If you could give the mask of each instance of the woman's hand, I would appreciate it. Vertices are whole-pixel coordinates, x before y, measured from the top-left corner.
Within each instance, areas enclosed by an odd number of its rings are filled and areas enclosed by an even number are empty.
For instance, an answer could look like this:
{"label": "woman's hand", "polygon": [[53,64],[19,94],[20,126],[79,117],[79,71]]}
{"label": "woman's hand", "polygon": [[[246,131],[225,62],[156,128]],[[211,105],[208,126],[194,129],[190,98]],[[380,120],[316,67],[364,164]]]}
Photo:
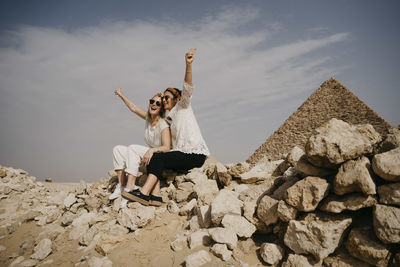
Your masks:
{"label": "woman's hand", "polygon": [[142,165],[143,163],[146,167],[148,165],[152,157],[153,153],[154,153],[152,149],[148,149],[146,153],[144,155],[142,159]]}
{"label": "woman's hand", "polygon": [[194,53],[195,53],[197,49],[196,48],[192,48],[185,54],[186,64],[191,64],[193,62],[194,58]]}
{"label": "woman's hand", "polygon": [[120,96],[122,95],[122,90],[121,89],[123,88],[120,87],[114,91],[115,95]]}

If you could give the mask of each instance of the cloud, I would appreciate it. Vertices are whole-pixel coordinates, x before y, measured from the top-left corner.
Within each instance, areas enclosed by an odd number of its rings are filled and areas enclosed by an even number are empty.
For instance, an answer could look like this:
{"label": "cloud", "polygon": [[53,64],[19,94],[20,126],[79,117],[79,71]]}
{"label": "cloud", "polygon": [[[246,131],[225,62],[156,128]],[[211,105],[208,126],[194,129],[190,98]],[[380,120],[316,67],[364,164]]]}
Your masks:
{"label": "cloud", "polygon": [[[2,38],[9,44],[0,48],[0,81],[1,93],[0,104],[2,132],[1,144],[3,148],[0,160],[30,170],[43,178],[51,176],[67,180],[96,179],[112,166],[111,147],[118,144],[143,143],[143,121],[131,114],[119,99],[113,95],[113,90],[121,85],[127,96],[136,103],[145,108],[149,97],[169,86],[181,86],[184,73],[184,53],[191,47],[198,47],[193,69],[196,88],[193,98],[193,106],[205,137],[213,154],[222,161],[244,160],[267,138],[266,133],[286,118],[272,115],[285,111],[284,116],[300,103],[289,100],[295,96],[309,92],[338,70],[329,66],[330,56],[319,57],[317,51],[348,39],[349,33],[343,32],[322,37],[271,44],[271,38],[279,38],[279,22],[266,23],[255,9],[239,9],[231,7],[197,21],[181,22],[172,19],[124,22],[109,21],[95,27],[82,28],[69,31],[63,29],[23,26]],[[266,25],[263,29],[248,30],[253,24]],[[288,108],[275,103],[291,103]]]}

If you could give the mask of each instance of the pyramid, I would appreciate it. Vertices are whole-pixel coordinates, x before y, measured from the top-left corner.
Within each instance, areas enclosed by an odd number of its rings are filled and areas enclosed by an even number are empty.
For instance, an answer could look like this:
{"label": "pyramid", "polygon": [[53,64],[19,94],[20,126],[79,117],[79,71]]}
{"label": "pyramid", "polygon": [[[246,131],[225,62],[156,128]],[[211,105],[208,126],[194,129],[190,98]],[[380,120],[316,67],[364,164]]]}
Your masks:
{"label": "pyramid", "polygon": [[307,141],[313,131],[327,121],[333,118],[337,118],[352,124],[370,124],[383,136],[387,135],[388,130],[393,127],[355,95],[347,88],[334,78],[331,78],[323,83],[273,134],[248,158],[247,162],[254,164],[264,157],[274,160],[281,159],[283,155],[289,152],[295,145],[304,148]]}

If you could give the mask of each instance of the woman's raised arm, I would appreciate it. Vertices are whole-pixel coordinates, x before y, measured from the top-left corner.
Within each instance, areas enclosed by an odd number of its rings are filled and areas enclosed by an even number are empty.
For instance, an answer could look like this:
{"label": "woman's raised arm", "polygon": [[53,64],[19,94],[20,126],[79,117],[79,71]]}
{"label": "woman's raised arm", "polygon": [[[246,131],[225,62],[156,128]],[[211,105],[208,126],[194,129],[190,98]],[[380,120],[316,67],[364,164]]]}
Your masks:
{"label": "woman's raised arm", "polygon": [[185,54],[186,68],[185,76],[184,80],[187,84],[192,85],[192,63],[194,59],[194,53],[196,52],[196,48],[192,48]]}
{"label": "woman's raised arm", "polygon": [[136,114],[143,119],[146,119],[147,111],[139,107],[122,94],[122,92],[121,87],[114,91],[115,95],[118,95],[123,101],[126,105],[132,112]]}

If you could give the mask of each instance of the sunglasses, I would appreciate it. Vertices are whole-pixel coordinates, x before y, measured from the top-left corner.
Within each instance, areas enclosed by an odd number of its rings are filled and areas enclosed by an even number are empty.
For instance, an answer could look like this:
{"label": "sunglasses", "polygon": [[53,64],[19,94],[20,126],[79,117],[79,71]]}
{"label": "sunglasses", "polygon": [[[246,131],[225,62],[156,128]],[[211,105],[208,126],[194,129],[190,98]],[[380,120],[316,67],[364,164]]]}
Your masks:
{"label": "sunglasses", "polygon": [[171,96],[165,95],[164,95],[163,98],[163,100],[164,98],[167,102],[170,97]]}
{"label": "sunglasses", "polygon": [[154,99],[150,99],[149,102],[150,106],[151,105],[155,103],[156,103],[157,106],[161,106],[161,102],[159,101],[155,101]]}

